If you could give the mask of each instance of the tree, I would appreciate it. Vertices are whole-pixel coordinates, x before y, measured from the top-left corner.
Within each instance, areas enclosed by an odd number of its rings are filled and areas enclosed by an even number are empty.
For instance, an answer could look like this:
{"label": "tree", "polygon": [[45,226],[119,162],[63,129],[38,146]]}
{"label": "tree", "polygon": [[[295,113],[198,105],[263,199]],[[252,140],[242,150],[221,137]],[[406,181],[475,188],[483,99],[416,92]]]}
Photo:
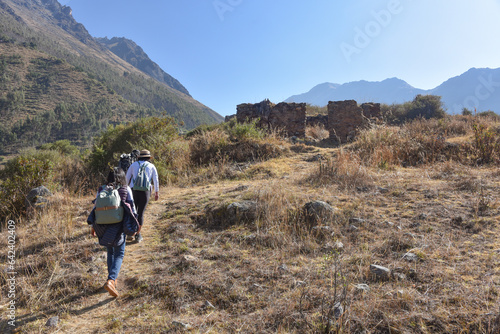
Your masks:
{"label": "tree", "polygon": [[432,95],[422,95],[418,94],[415,98],[410,104],[407,113],[407,119],[415,119],[421,117],[426,119],[435,118],[443,118],[446,114],[440,96]]}

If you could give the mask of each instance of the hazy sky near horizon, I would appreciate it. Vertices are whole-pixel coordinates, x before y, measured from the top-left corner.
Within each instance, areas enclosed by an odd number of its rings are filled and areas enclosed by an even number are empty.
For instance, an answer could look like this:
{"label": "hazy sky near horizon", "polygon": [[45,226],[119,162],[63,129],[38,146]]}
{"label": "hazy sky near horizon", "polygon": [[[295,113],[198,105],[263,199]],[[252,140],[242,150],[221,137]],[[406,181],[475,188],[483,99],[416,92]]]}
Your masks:
{"label": "hazy sky near horizon", "polygon": [[180,81],[189,91],[193,97],[223,115],[235,114],[237,104],[261,102],[266,97],[277,104],[292,95],[306,92],[316,85],[324,82],[343,83],[360,80],[378,81],[397,76],[416,88],[427,89],[434,88],[449,78],[459,75],[473,67],[500,68],[500,0],[362,0],[344,1],[322,0],[303,1],[295,0],[133,0],[58,0],[73,9],[73,17],[85,26],[93,37],[125,37],[134,41],[165,71]]}

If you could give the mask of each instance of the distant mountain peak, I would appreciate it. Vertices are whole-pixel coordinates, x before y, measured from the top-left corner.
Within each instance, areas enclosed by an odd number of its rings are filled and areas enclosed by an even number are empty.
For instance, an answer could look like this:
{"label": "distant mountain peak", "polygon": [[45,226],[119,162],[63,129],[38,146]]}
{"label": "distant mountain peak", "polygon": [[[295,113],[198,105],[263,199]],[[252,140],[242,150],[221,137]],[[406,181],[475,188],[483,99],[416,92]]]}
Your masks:
{"label": "distant mountain peak", "polygon": [[403,80],[396,77],[389,78],[381,81],[370,81],[362,80],[339,84],[322,83],[312,88],[309,92],[292,96],[284,101],[289,102],[303,102],[320,106],[328,105],[328,101],[346,100],[353,99],[359,102],[376,102],[390,104],[411,101],[417,94],[429,94],[441,96],[443,102],[447,108],[449,113],[455,114],[461,112],[463,108],[481,111],[492,110],[500,113],[500,69],[480,68],[473,67],[460,75],[447,80],[434,89],[424,90],[415,88]]}

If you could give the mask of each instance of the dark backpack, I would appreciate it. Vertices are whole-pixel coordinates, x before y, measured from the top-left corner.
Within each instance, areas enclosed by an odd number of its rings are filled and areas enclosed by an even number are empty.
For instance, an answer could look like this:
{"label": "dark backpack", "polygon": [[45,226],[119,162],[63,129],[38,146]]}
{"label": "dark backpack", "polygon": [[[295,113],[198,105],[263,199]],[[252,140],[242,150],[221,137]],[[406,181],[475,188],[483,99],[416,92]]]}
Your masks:
{"label": "dark backpack", "polygon": [[138,150],[134,150],[129,154],[123,153],[120,157],[119,164],[118,168],[119,167],[124,170],[125,174],[126,173],[130,166],[137,160],[140,153],[140,151]]}

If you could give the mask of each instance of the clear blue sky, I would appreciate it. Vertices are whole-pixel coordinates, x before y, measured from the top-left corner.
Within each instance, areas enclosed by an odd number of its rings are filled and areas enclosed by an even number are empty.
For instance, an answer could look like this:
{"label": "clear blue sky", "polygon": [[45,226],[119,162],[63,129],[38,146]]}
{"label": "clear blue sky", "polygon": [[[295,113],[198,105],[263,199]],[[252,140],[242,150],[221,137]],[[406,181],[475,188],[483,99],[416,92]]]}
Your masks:
{"label": "clear blue sky", "polygon": [[461,74],[472,67],[500,68],[500,0],[359,0],[345,1],[323,0],[148,0],[59,0],[61,4],[70,6],[77,21],[85,25],[92,36],[99,37],[125,37],[133,40],[163,69],[182,83],[196,99],[223,115],[234,114],[238,103],[255,103],[267,98],[277,103],[295,94],[303,93],[322,82],[344,83],[357,80],[380,81],[390,77],[397,77],[418,88],[427,89],[434,88],[449,78]]}

